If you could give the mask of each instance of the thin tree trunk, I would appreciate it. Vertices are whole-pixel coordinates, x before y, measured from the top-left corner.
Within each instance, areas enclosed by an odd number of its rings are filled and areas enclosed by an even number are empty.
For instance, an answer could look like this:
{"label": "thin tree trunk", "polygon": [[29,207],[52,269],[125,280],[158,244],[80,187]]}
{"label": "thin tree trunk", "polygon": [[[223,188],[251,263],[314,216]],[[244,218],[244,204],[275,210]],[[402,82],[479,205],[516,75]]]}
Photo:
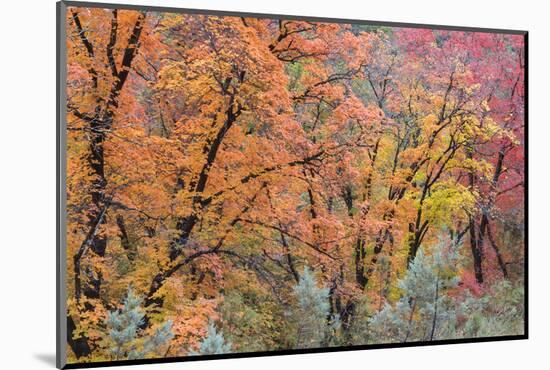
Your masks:
{"label": "thin tree trunk", "polygon": [[487,226],[487,232],[490,243],[494,250],[496,255],[499,266],[502,272],[505,279],[508,279],[509,276],[506,264],[494,239],[492,233],[489,223]]}
{"label": "thin tree trunk", "polygon": [[438,272],[436,282],[435,296],[434,299],[434,311],[431,329],[430,337],[430,341],[433,341],[436,327],[438,310],[439,290],[439,285],[440,275],[438,270]]}
{"label": "thin tree trunk", "polygon": [[403,343],[406,343],[408,340],[412,331],[412,323],[416,307],[416,299],[413,298],[412,301],[411,307],[411,311],[409,316],[407,330]]}
{"label": "thin tree trunk", "polygon": [[[474,271],[475,276],[477,284],[482,284],[484,280],[483,275],[483,269],[482,265],[483,257],[483,246],[479,244],[479,242],[476,233],[475,220],[472,214],[469,219],[470,246],[472,254]],[[468,172],[469,190],[474,192],[475,180],[475,175],[473,171]],[[473,147],[471,144],[467,149],[467,155],[468,159],[473,159]]]}

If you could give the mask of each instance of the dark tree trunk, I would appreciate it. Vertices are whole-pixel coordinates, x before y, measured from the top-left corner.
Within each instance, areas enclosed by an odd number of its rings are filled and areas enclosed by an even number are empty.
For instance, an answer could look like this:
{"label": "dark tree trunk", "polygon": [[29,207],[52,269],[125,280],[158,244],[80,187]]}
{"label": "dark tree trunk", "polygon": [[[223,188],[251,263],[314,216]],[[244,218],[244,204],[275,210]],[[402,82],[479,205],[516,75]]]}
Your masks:
{"label": "dark tree trunk", "polygon": [[[172,262],[181,255],[183,249],[187,244],[192,231],[198,220],[198,215],[199,209],[205,205],[202,195],[206,187],[209,176],[209,172],[216,159],[219,149],[226,135],[242,112],[242,107],[239,105],[235,110],[235,98],[238,90],[234,87],[232,92],[229,96],[229,102],[228,107],[225,113],[226,118],[223,124],[219,129],[215,137],[206,141],[203,152],[206,156],[205,162],[200,172],[195,179],[191,181],[188,188],[189,192],[197,194],[193,197],[192,204],[193,212],[187,216],[178,221],[176,226],[179,231],[178,237],[171,242],[169,256]],[[226,94],[232,81],[232,77],[225,78],[223,93]],[[244,81],[245,72],[243,71],[238,74],[240,83]],[[212,124],[216,125],[216,118]]]}
{"label": "dark tree trunk", "polygon": [[[89,144],[90,152],[88,159],[94,180],[92,180],[92,189],[91,193],[92,209],[89,213],[89,227],[93,229],[95,221],[103,208],[105,207],[105,190],[107,183],[104,170],[104,149],[105,135],[104,130],[112,124],[110,123],[104,123],[99,119],[89,122],[93,133]],[[86,297],[95,299],[99,298],[102,281],[102,275],[99,270],[95,269],[94,266],[86,266],[86,272],[88,283],[85,284],[82,291]],[[92,238],[90,246],[91,251],[96,255],[104,258],[107,246],[107,240],[105,236],[100,233],[95,233]],[[105,221],[105,217],[103,217],[99,226]]]}
{"label": "dark tree trunk", "polygon": [[83,357],[90,355],[91,349],[86,338],[82,336],[77,338],[73,338],[73,332],[77,329],[73,319],[70,315],[67,315],[67,342],[71,348],[77,358],[77,359]]}
{"label": "dark tree trunk", "polygon": [[[111,85],[109,94],[107,98],[97,98],[97,104],[93,113],[83,113],[74,107],[69,107],[69,111],[88,122],[90,130],[89,152],[88,159],[92,179],[90,192],[92,207],[88,214],[90,232],[78,253],[74,256],[75,276],[75,297],[78,302],[81,293],[87,298],[96,299],[100,297],[101,286],[103,277],[99,270],[90,265],[83,267],[87,279],[82,282],[81,277],[82,260],[88,248],[99,257],[104,257],[107,249],[107,238],[97,231],[105,221],[105,212],[108,205],[105,195],[107,181],[105,176],[104,145],[106,138],[106,134],[113,124],[114,110],[118,105],[118,98],[128,77],[137,48],[145,17],[145,13],[141,13],[135,23],[124,51],[121,68],[117,71],[112,52],[116,42],[118,23],[116,9],[112,13],[110,37],[106,52],[114,79]],[[73,339],[73,333],[76,327],[72,318],[68,315],[67,336],[68,343],[78,357],[85,356],[91,353],[92,349],[85,336],[81,336],[77,339]],[[72,18],[80,39],[90,59],[96,59],[94,47],[86,35],[86,29],[82,24],[76,10],[72,10]],[[88,69],[94,90],[98,86],[98,75],[93,66]],[[88,311],[93,310],[93,306],[89,303],[83,308]]]}
{"label": "dark tree trunk", "polygon": [[407,267],[414,259],[422,241],[427,231],[428,227],[428,222],[426,221],[422,224],[423,208],[423,204],[426,197],[428,193],[430,181],[430,177],[429,175],[422,189],[422,194],[420,199],[415,222],[409,224],[409,231],[411,234],[409,242],[409,250],[407,260]]}
{"label": "dark tree trunk", "polygon": [[[159,272],[153,279],[147,296],[144,303],[146,307],[156,306],[158,310],[164,303],[164,298],[155,295],[169,277],[173,275],[180,267],[186,265],[191,261],[203,254],[205,252],[196,252],[177,263],[177,259],[181,257],[193,230],[199,220],[198,216],[200,209],[208,204],[202,195],[206,187],[209,177],[209,172],[216,159],[220,147],[226,135],[242,112],[242,107],[238,103],[236,108],[235,99],[238,92],[237,87],[231,87],[232,76],[225,79],[222,93],[229,96],[229,100],[228,107],[225,113],[226,118],[222,125],[218,130],[215,137],[207,140],[203,149],[206,158],[202,168],[196,177],[190,183],[188,188],[189,192],[197,194],[192,198],[192,213],[181,219],[177,222],[176,226],[179,231],[178,236],[171,242],[169,252],[169,258],[173,263],[172,267]],[[238,72],[238,80],[241,84],[244,81],[245,71]],[[142,326],[143,329],[149,325],[149,316],[145,316]],[[215,118],[212,125],[216,126],[216,120]],[[232,88],[232,92],[228,94],[229,88]]]}
{"label": "dark tree trunk", "polygon": [[170,251],[169,256],[170,260],[174,261],[181,253],[182,249],[186,246],[189,239],[191,233],[194,227],[198,220],[198,217],[193,213],[179,220],[176,225],[177,230],[179,230],[179,234],[176,239],[172,240],[170,247]]}
{"label": "dark tree trunk", "polygon": [[119,229],[119,234],[121,245],[126,252],[128,260],[132,261],[136,258],[137,254],[137,250],[135,246],[130,241],[123,216],[119,214],[116,218],[116,222]]}
{"label": "dark tree trunk", "polygon": [[[487,204],[483,206],[482,213],[479,225],[479,229],[476,242],[477,246],[478,259],[480,259],[478,268],[481,272],[481,265],[484,254],[484,244],[486,235],[487,233],[491,244],[497,256],[497,260],[505,278],[508,276],[507,269],[499,250],[490,232],[489,225],[489,212],[493,205],[495,197],[491,194]],[[496,165],[491,184],[492,189],[489,190],[492,192],[496,192],[499,179],[502,173],[505,154],[505,149],[501,148],[499,151]],[[480,271],[481,281],[477,280],[480,284],[483,280],[482,275]],[[474,256],[474,263],[476,260],[476,256]]]}
{"label": "dark tree trunk", "polygon": [[[483,245],[479,243],[478,238],[476,234],[476,224],[474,216],[470,216],[469,219],[470,246],[472,252],[473,264],[476,281],[478,284],[482,284],[484,280],[483,275],[483,268],[482,264],[483,260]],[[469,185],[470,192],[474,190],[475,180],[475,174],[471,170],[468,175]],[[472,160],[473,157],[473,146],[469,145],[467,152],[467,157]]]}
{"label": "dark tree trunk", "polygon": [[482,284],[484,280],[483,275],[483,271],[482,266],[483,256],[482,247],[478,244],[478,240],[476,237],[476,233],[475,222],[473,218],[470,218],[469,224],[470,238],[470,242],[473,259],[474,271],[477,283]]}
{"label": "dark tree trunk", "polygon": [[[285,235],[281,230],[280,232],[281,242],[283,246],[285,255],[286,256],[287,264],[289,268],[296,283],[299,283],[300,277],[295,267],[294,261],[291,253],[290,252],[290,248],[286,239]],[[282,229],[283,228],[281,222],[279,222],[279,227]]]}
{"label": "dark tree trunk", "polygon": [[[354,253],[355,275],[356,283],[363,291],[367,284],[368,280],[365,275],[365,267],[366,251],[365,247],[366,241],[360,234],[356,239],[354,245]],[[344,187],[341,195],[343,199],[347,209],[348,216],[351,217],[353,216],[353,202],[354,198],[351,186],[348,185]],[[367,194],[369,193],[369,182],[367,179]],[[365,215],[369,210],[362,210]],[[369,198],[369,195],[364,195],[368,198]]]}
{"label": "dark tree trunk", "polygon": [[508,271],[507,266],[499,249],[493,237],[490,225],[487,225],[487,232],[490,243],[492,245],[493,249],[495,252],[499,266],[502,272],[505,279],[508,279],[509,275]]}
{"label": "dark tree trunk", "polygon": [[364,290],[368,282],[368,280],[365,274],[365,261],[366,255],[365,244],[365,240],[362,238],[357,238],[355,245],[355,268],[356,282],[359,287]]}
{"label": "dark tree trunk", "polygon": [[411,234],[409,241],[409,250],[407,258],[407,265],[409,265],[414,259],[420,247],[429,228],[429,222],[426,220],[421,223],[422,215],[422,211],[423,210],[419,209],[417,219],[415,223],[409,224],[409,231]]}

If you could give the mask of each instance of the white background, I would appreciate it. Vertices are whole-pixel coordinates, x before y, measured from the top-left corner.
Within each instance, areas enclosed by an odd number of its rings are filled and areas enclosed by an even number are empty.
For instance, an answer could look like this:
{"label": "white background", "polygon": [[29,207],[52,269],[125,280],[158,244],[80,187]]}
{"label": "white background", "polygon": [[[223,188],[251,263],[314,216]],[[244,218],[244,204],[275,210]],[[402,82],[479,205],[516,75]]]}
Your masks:
{"label": "white background", "polygon": [[[53,368],[55,355],[55,46],[55,0],[11,0],[2,2],[0,21],[0,258],[0,369],[28,369]],[[548,71],[550,67],[548,17],[545,1],[469,0],[430,1],[416,0],[329,0],[278,0],[274,1],[234,0],[219,1],[213,0],[126,0],[137,4],[345,18],[529,30],[530,114],[529,126],[530,266],[530,340],[519,341],[303,355],[155,365],[146,365],[150,369],[276,369],[293,368],[338,369],[351,368],[355,370],[378,369],[497,369],[548,368],[549,335],[550,301],[549,281],[550,265],[549,224],[545,218],[550,211],[547,187],[550,179],[548,175],[550,131],[549,115],[550,101]]]}

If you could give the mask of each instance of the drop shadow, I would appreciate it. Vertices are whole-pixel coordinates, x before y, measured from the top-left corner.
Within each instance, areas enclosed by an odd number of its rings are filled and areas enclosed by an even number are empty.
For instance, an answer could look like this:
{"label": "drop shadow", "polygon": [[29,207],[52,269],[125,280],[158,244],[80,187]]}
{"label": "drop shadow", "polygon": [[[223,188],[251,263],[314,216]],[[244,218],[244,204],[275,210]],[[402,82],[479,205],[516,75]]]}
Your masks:
{"label": "drop shadow", "polygon": [[40,354],[34,354],[34,358],[35,358],[43,363],[52,367],[56,367],[56,355],[51,353],[42,353]]}

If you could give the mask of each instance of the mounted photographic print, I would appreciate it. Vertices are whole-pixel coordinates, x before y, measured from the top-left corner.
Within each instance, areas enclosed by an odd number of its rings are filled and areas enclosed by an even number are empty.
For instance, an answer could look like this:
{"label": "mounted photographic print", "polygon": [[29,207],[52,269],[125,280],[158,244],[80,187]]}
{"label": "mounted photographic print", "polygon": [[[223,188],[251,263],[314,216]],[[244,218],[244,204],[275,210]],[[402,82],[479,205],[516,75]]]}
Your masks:
{"label": "mounted photographic print", "polygon": [[363,349],[527,338],[526,85],[527,32],[244,13],[75,2],[58,2],[58,367],[70,368]]}

